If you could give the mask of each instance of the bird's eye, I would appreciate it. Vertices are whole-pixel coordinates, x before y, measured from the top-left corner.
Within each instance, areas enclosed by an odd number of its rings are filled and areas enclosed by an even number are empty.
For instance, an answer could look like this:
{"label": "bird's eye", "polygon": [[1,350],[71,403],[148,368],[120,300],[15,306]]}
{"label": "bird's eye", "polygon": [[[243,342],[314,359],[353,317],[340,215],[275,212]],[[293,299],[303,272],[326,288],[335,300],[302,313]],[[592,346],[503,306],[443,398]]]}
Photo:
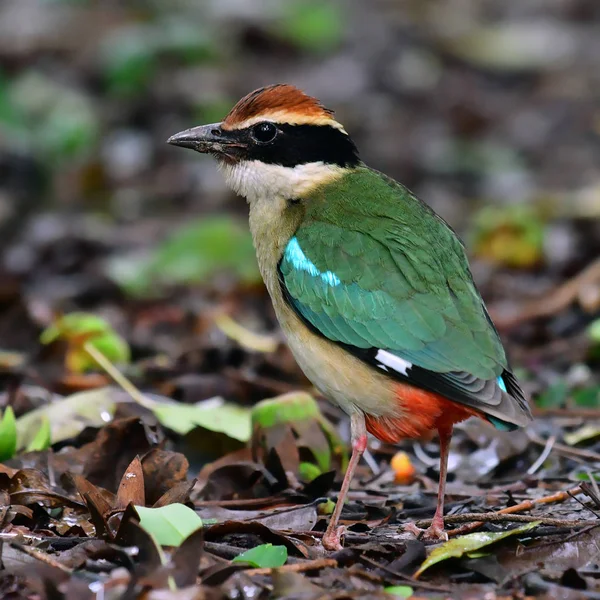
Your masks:
{"label": "bird's eye", "polygon": [[256,125],[252,128],[252,136],[257,142],[265,144],[270,142],[274,140],[277,134],[277,127],[273,124],[269,122],[263,122]]}

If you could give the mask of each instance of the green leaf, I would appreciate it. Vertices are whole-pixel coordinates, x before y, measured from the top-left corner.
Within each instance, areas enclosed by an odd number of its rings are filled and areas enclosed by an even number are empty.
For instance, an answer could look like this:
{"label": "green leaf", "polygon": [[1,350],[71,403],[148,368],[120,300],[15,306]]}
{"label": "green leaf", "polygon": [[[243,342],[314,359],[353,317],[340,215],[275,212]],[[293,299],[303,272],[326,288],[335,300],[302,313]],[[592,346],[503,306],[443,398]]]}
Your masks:
{"label": "green leaf", "polygon": [[479,551],[470,552],[465,555],[470,559],[473,559],[482,558],[490,555],[490,552],[483,550],[477,550]]}
{"label": "green leaf", "polygon": [[313,480],[317,477],[322,474],[323,471],[315,464],[303,461],[305,462],[300,462],[298,471],[300,479],[303,481],[309,482]]}
{"label": "green leaf", "polygon": [[82,335],[93,336],[105,333],[111,331],[111,326],[103,319],[93,314],[81,312],[75,312],[62,316],[57,319],[41,333],[40,338],[41,343],[48,344],[62,338],[66,339]]}
{"label": "green leaf", "polygon": [[211,431],[221,432],[237,440],[245,442],[249,440],[251,435],[251,421],[249,408],[226,402],[216,404],[212,402],[206,407],[204,402],[193,405],[189,405],[173,402],[156,403],[151,408],[155,415],[164,426],[182,435],[186,434],[197,426],[201,426]]}
{"label": "green leaf", "polygon": [[245,563],[257,568],[275,568],[283,566],[287,560],[288,553],[286,546],[274,546],[270,543],[258,546],[243,553],[235,557],[232,561],[234,563]]}
{"label": "green leaf", "polygon": [[104,39],[100,53],[104,77],[110,93],[120,96],[129,96],[143,92],[152,78],[158,66],[157,46],[155,42],[157,32],[151,25],[128,25],[114,29],[112,33]]}
{"label": "green leaf", "polygon": [[16,425],[18,432],[18,448],[29,448],[44,426],[44,421],[48,421],[48,426],[52,434],[53,444],[76,436],[86,427],[100,427],[112,419],[115,408],[115,388],[106,387],[87,391],[79,392],[64,398],[57,396],[53,397],[52,402],[26,413],[17,420]]}
{"label": "green leaf", "polygon": [[258,426],[266,428],[285,423],[292,423],[303,420],[312,419],[317,419],[321,414],[318,404],[310,394],[303,392],[297,392],[263,400],[256,404],[252,409],[252,424],[253,428]]}
{"label": "green leaf", "polygon": [[26,124],[19,106],[13,100],[10,96],[10,86],[12,82],[6,78],[0,70],[0,124],[2,127],[2,131],[9,130],[13,131],[26,129]]}
{"label": "green leaf", "polygon": [[[195,64],[217,59],[217,46],[209,34],[208,30],[199,26],[197,21],[191,21],[186,17],[174,17],[162,20],[160,26],[155,33],[155,44],[157,52],[162,56],[172,57],[188,64]],[[217,120],[221,120],[227,109]]]}
{"label": "green leaf", "polygon": [[[42,426],[44,419],[48,419],[52,435],[52,442],[56,443],[75,436],[88,426],[100,427],[112,419],[117,401],[127,401],[127,397],[112,386],[80,392],[64,398],[57,397],[52,403],[33,410],[20,417],[17,421],[19,449],[30,445]],[[193,405],[182,404],[157,396],[146,396],[147,406],[163,425],[182,435],[199,426],[209,430],[223,433],[234,439],[245,442],[250,439],[251,432],[250,409],[236,404],[215,400],[204,401]]]}
{"label": "green leaf", "polygon": [[563,437],[565,442],[569,445],[573,446],[583,442],[592,440],[600,436],[600,426],[593,423],[587,423],[573,432],[565,433]]}
{"label": "green leaf", "polygon": [[55,166],[70,159],[89,156],[98,141],[100,129],[97,107],[87,93],[75,87],[71,87],[33,68],[26,70],[12,81],[9,101],[20,110],[16,122],[12,124],[12,132],[22,119],[28,124],[28,130],[21,133],[17,138],[35,153],[40,154],[44,161]]}
{"label": "green leaf", "polygon": [[593,321],[588,328],[587,332],[590,339],[594,344],[600,346],[600,318]]}
{"label": "green leaf", "polygon": [[161,546],[178,546],[190,535],[195,531],[202,527],[202,521],[199,515],[194,511],[188,507],[182,504],[176,503],[157,508],[148,508],[140,506],[134,506],[140,518],[140,524],[142,528],[152,535]]}
{"label": "green leaf", "polygon": [[571,395],[574,403],[577,407],[592,408],[597,408],[600,404],[600,385],[592,385],[592,386],[577,390],[573,390]]}
{"label": "green leaf", "polygon": [[414,589],[409,586],[400,585],[396,586],[391,586],[384,588],[384,592],[398,597],[405,598],[410,598],[414,593]]}
{"label": "green leaf", "polygon": [[44,415],[41,420],[41,424],[37,432],[34,437],[28,445],[26,449],[27,452],[41,451],[51,447],[51,431],[50,422],[47,416]]}
{"label": "green leaf", "polygon": [[130,360],[130,350],[126,341],[114,331],[111,325],[102,318],[90,313],[80,312],[74,312],[61,317],[43,331],[40,337],[41,343],[48,344],[60,339],[66,340],[69,344],[66,360],[68,369],[72,372],[81,373],[98,368],[98,364],[85,349],[84,345],[88,343],[101,353],[110,361],[114,363],[127,364]]}
{"label": "green leaf", "polygon": [[297,46],[310,51],[323,52],[333,49],[341,42],[343,31],[342,14],[340,8],[332,2],[319,2],[312,0],[297,0],[286,4],[287,11],[283,22],[278,23],[277,31]]}
{"label": "green leaf", "polygon": [[547,389],[541,394],[540,394],[536,400],[536,405],[542,408],[559,408],[565,404],[568,394],[568,385],[562,380]]}
{"label": "green leaf", "polygon": [[[505,206],[485,206],[476,213],[471,236],[476,255],[507,266],[517,268],[529,268],[539,263],[543,257],[545,232],[545,225],[543,220],[536,210],[527,205],[517,204]],[[490,157],[489,163],[497,165],[502,161]],[[476,160],[483,160],[481,151],[475,151]],[[460,160],[465,160],[465,151],[459,151]],[[506,170],[515,171],[516,167],[506,164]],[[475,169],[485,170],[485,162]]]}
{"label": "green leaf", "polygon": [[238,279],[246,283],[258,283],[260,279],[251,237],[247,228],[228,216],[214,216],[195,221],[184,226],[176,232],[153,252],[150,257],[121,257],[109,262],[107,268],[108,276],[129,293],[138,296],[148,295],[161,286],[185,285],[205,283],[218,273],[226,272],[231,273]]}
{"label": "green leaf", "polygon": [[99,135],[99,125],[98,118],[91,106],[89,100],[82,96],[71,94],[46,114],[43,122],[40,126],[38,142],[48,157],[55,161],[72,159],[89,153],[95,145]]}
{"label": "green leaf", "polygon": [[421,566],[414,576],[419,577],[425,570],[438,563],[451,558],[459,558],[465,554],[471,553],[509,537],[522,534],[538,526],[541,522],[535,521],[504,532],[478,532],[465,535],[449,541],[434,549]]}
{"label": "green leaf", "polygon": [[[309,464],[303,463],[303,472],[301,476],[306,480],[314,479],[317,475],[331,468],[332,455],[340,457],[345,462],[345,447],[334,428],[322,414],[317,403],[311,395],[304,392],[290,392],[277,397],[261,401],[252,408],[252,431],[256,433],[259,438],[264,437],[268,438],[268,430],[284,424],[290,425],[302,447],[306,447],[315,458],[315,467],[319,470],[311,469]],[[265,451],[270,452],[268,446]]]}
{"label": "green leaf", "polygon": [[328,515],[332,515],[335,508],[335,502],[328,498],[325,502],[322,502],[317,505],[317,512],[319,516]]}
{"label": "green leaf", "polygon": [[0,461],[8,460],[14,456],[17,448],[17,430],[14,412],[11,406],[8,406],[5,410],[1,421],[0,422]]}

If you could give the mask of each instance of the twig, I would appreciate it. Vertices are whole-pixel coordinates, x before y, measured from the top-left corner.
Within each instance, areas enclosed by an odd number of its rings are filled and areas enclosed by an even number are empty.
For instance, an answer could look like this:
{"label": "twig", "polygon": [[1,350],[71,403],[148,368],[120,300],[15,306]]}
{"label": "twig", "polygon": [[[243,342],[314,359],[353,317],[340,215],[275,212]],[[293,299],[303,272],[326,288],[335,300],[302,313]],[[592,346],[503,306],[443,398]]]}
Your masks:
{"label": "twig", "polygon": [[371,565],[372,566],[383,571],[398,580],[411,586],[427,590],[445,593],[450,593],[451,589],[450,588],[420,581],[411,576],[391,570],[387,566],[379,564],[374,560],[368,557],[363,554],[360,559],[361,561]]}
{"label": "twig", "polygon": [[543,408],[533,407],[532,412],[535,417],[562,417],[573,418],[596,419],[600,419],[600,409],[586,408]]}
{"label": "twig", "polygon": [[588,467],[586,471],[589,481],[589,485],[586,481],[582,487],[582,491],[587,495],[591,497],[589,490],[590,485],[593,490],[594,497],[592,499],[596,504],[596,505],[600,507],[600,489],[593,473]]}
{"label": "twig", "polygon": [[378,464],[368,449],[366,449],[363,455],[363,459],[364,461],[370,469],[373,475],[376,477],[380,474],[380,469]]}
{"label": "twig", "polygon": [[[449,525],[459,523],[471,523],[475,521],[481,524],[489,522],[521,522],[525,523],[532,522],[539,522],[543,525],[555,527],[579,527],[588,526],[595,523],[595,521],[583,520],[575,520],[539,517],[528,515],[502,514],[494,512],[488,513],[467,513],[449,516],[444,518],[444,523]],[[431,525],[432,519],[417,521],[416,527],[425,528]],[[448,532],[449,534],[454,532]]]}
{"label": "twig", "polygon": [[215,325],[229,338],[237,342],[246,349],[264,353],[271,353],[275,351],[279,344],[279,340],[275,335],[261,334],[251,331],[232,319],[227,313],[221,312],[215,316],[214,321]]}
{"label": "twig", "polygon": [[[553,447],[554,451],[573,457],[573,456],[581,458],[587,461],[592,461],[600,463],[600,454],[590,451],[581,449],[573,448],[564,444],[555,443]],[[547,443],[547,441],[541,438],[531,431],[527,431],[527,436],[532,442],[545,447]]]}
{"label": "twig", "polygon": [[540,548],[554,545],[559,544],[563,545],[572,540],[583,535],[596,528],[600,527],[600,521],[596,521],[591,525],[580,530],[572,533],[566,537],[558,540],[552,540],[542,543],[535,545],[536,550]]}
{"label": "twig", "polygon": [[[571,498],[577,502],[584,508],[590,512],[596,517],[600,520],[600,514],[598,513],[588,506],[574,495],[568,492],[571,497]],[[582,492],[585,493],[583,489],[582,487]]]}
{"label": "twig", "polygon": [[136,403],[150,410],[154,409],[154,406],[114,365],[100,352],[92,345],[87,341],[83,346],[84,350],[97,362],[118,385],[131,396]]}
{"label": "twig", "polygon": [[244,552],[244,549],[224,543],[204,541],[204,549],[212,555],[228,560],[230,560],[234,558],[243,552]]}
{"label": "twig", "polygon": [[254,509],[258,510],[275,505],[279,506],[283,504],[290,507],[297,506],[292,501],[289,496],[281,495],[275,495],[262,498],[236,499],[224,500],[201,500],[193,502],[196,509],[208,507],[220,507],[232,509]]}
{"label": "twig", "polygon": [[0,544],[3,542],[18,542],[30,544],[38,544],[47,541],[48,537],[33,534],[29,534],[16,530],[0,532]]}
{"label": "twig", "polygon": [[537,318],[553,316],[566,308],[573,302],[580,297],[581,291],[584,287],[597,285],[600,281],[600,259],[596,259],[575,276],[541,298],[533,300],[524,305],[518,314],[506,317],[492,314],[496,326],[500,329],[509,329],[520,323]]}
{"label": "twig", "polygon": [[382,576],[372,572],[368,571],[359,564],[353,564],[350,568],[351,573],[352,577],[357,577],[364,580],[377,584],[382,584]]}
{"label": "twig", "polygon": [[73,569],[70,568],[54,559],[49,555],[35,548],[21,545],[13,542],[9,545],[17,550],[35,559],[59,570],[69,575],[73,575]]}
{"label": "twig", "polygon": [[70,508],[82,510],[86,510],[86,505],[61,494],[48,490],[29,488],[27,488],[22,490],[13,492],[9,496],[12,504],[15,505],[24,504],[24,502],[33,503],[31,499],[35,497],[47,499],[57,503],[52,506],[65,505]]}
{"label": "twig", "polygon": [[232,367],[225,367],[223,370],[223,374],[237,382],[248,383],[281,394],[297,391],[300,389],[310,389],[310,388],[297,385],[291,384],[268,377],[256,375],[246,372],[241,372]]}
{"label": "twig", "polygon": [[[571,497],[570,494],[576,495],[583,492],[579,485],[569,490],[557,492],[555,494],[532,500],[527,500],[515,505],[502,509],[491,514],[499,515],[500,514],[504,515],[517,513],[530,510],[539,505],[559,502],[563,502]],[[480,517],[474,516],[478,520],[448,532],[448,536],[456,536],[471,532],[484,524]],[[445,523],[446,519],[451,517],[444,518]]]}
{"label": "twig", "polygon": [[428,455],[423,448],[421,444],[417,442],[413,442],[412,446],[415,454],[417,458],[427,466],[430,467],[437,466],[439,463],[439,458],[433,458]]}
{"label": "twig", "polygon": [[533,475],[543,464],[549,455],[556,441],[556,436],[550,436],[547,441],[545,446],[542,452],[538,458],[531,466],[527,471],[527,475]]}
{"label": "twig", "polygon": [[338,563],[335,559],[327,558],[321,558],[292,564],[287,564],[280,567],[272,568],[255,568],[244,571],[245,574],[249,576],[258,575],[266,575],[270,574],[275,570],[285,572],[294,572],[299,573],[314,570],[318,570],[330,567],[337,567]]}
{"label": "twig", "polygon": [[593,501],[596,506],[600,508],[600,493],[598,493],[598,487],[593,476],[590,480],[591,483],[585,482],[582,483],[581,486],[582,493],[589,497]]}

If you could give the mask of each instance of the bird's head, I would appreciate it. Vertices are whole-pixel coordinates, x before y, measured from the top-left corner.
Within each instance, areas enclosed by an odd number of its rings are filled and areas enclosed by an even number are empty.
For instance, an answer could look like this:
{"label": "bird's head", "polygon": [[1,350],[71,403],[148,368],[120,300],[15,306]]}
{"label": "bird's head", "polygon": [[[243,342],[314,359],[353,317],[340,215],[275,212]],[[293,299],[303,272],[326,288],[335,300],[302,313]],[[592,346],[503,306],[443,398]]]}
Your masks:
{"label": "bird's head", "polygon": [[300,198],[318,185],[329,182],[359,164],[357,149],[341,124],[336,121],[333,114],[318,101],[291,85],[279,84],[258,89],[240,100],[222,122],[194,127],[169,137],[168,143],[214,155],[223,169],[228,184],[251,203],[264,199],[290,200]]}

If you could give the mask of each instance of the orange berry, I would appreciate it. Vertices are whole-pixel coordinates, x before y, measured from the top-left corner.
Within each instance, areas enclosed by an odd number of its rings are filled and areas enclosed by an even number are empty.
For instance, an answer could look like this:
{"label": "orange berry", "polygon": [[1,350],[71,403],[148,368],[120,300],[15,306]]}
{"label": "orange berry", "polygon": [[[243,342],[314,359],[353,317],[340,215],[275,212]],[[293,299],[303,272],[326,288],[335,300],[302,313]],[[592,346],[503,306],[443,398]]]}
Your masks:
{"label": "orange berry", "polygon": [[395,454],[390,463],[390,465],[395,474],[395,483],[402,484],[409,484],[413,481],[416,470],[412,464],[409,456],[406,452],[400,451]]}

